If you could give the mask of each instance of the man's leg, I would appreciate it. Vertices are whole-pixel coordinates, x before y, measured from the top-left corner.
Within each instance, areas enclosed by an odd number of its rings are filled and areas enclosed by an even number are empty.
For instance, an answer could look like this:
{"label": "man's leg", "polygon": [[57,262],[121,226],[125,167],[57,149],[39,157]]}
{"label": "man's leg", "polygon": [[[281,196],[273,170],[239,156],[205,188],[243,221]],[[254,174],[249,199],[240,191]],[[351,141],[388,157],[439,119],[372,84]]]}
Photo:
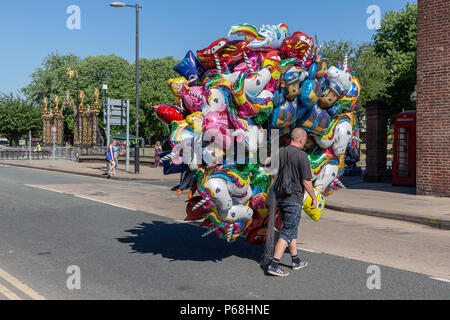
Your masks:
{"label": "man's leg", "polygon": [[268,268],[267,272],[272,275],[281,276],[286,276],[290,274],[279,267],[280,260],[290,242],[293,237],[289,236],[293,233],[291,229],[294,226],[292,222],[294,217],[293,214],[295,211],[295,207],[292,202],[282,200],[278,203],[278,207],[283,219],[283,225],[280,236],[275,247],[272,261]]}
{"label": "man's leg", "polygon": [[280,237],[277,243],[274,251],[274,255],[270,264],[268,267],[267,272],[272,275],[279,276],[286,276],[290,274],[279,267],[280,260],[285,250],[288,245],[288,242]]}
{"label": "man's leg", "polygon": [[274,251],[274,258],[280,260],[285,251],[285,250],[288,245],[287,241],[283,239],[281,237],[279,238]]}
{"label": "man's leg", "polygon": [[297,246],[296,242],[297,238],[293,239],[289,245],[289,249],[291,256],[293,256],[297,255]]}

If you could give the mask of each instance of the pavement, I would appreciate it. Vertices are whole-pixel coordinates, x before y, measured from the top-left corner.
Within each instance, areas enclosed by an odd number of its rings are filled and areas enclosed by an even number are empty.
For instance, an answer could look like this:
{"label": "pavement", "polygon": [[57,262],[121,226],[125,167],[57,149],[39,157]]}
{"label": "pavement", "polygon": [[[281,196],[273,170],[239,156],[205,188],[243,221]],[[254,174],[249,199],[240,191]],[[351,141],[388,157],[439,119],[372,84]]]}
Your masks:
{"label": "pavement", "polygon": [[[415,195],[415,187],[401,186],[396,186],[386,183],[372,183],[364,182],[362,176],[344,176],[340,179],[347,188],[334,191],[332,195],[326,198],[326,208],[337,211],[355,214],[360,214],[421,224],[440,229],[450,230],[450,198],[445,198]],[[52,160],[33,160],[30,165],[29,160],[1,160],[0,164],[54,171],[96,177],[101,177],[106,170],[106,166],[100,163],[80,163],[63,159],[57,159],[54,166]],[[143,182],[157,182],[176,185],[179,180],[179,174],[164,175],[161,168],[152,168],[148,166],[141,166],[138,176],[132,172],[126,172],[122,164],[117,170],[118,175],[112,178],[113,180]],[[130,170],[134,170],[134,166],[130,166]]]}

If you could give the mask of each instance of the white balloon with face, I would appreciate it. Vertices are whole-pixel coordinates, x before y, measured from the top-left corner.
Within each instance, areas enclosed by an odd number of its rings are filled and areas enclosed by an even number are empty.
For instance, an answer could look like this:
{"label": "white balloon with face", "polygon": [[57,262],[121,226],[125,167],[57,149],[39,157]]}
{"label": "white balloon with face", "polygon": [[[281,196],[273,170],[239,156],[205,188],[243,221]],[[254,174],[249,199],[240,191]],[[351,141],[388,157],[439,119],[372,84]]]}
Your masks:
{"label": "white balloon with face", "polygon": [[226,213],[220,214],[220,215],[223,220],[240,221],[248,221],[253,215],[253,211],[250,207],[243,205],[233,205]]}
{"label": "white balloon with face", "polygon": [[256,153],[259,147],[263,142],[264,137],[264,133],[262,129],[254,125],[249,124],[247,130],[242,129],[238,129],[233,132],[232,136],[237,136],[241,135],[245,138],[240,142],[245,144],[245,148],[252,154]]}
{"label": "white balloon with face", "polygon": [[334,151],[335,155],[339,156],[345,153],[348,144],[352,136],[353,129],[349,122],[345,121],[337,124],[334,130],[334,135],[333,139],[325,139],[321,136],[313,135],[314,140],[320,147],[320,148],[324,149],[328,148],[332,146]]}
{"label": "white balloon with face", "polygon": [[353,135],[353,129],[350,124],[351,123],[346,122],[342,122],[338,127],[336,127],[335,137],[336,136],[333,142],[333,146],[332,147],[335,155],[339,156],[344,155],[347,149],[348,144],[350,141]]}
{"label": "white balloon with face", "polygon": [[327,72],[328,78],[329,80],[334,82],[338,85],[342,92],[343,91],[350,91],[352,87],[352,76],[348,73],[335,67],[336,66],[333,66],[328,69],[328,74]]}
{"label": "white balloon with face", "polygon": [[190,170],[193,171],[197,170],[199,166],[202,162],[202,156],[200,151],[201,149],[202,136],[199,134],[193,133],[188,134],[190,135],[186,135],[182,143],[180,143],[183,154],[183,163],[188,165]]}
{"label": "white balloon with face", "polygon": [[[256,73],[249,77],[244,80],[245,92],[249,95],[254,97],[258,96],[259,98],[259,94],[263,92],[264,89],[271,79],[271,74],[268,68],[263,68]],[[269,90],[266,94],[270,93],[271,94]]]}
{"label": "white balloon with face", "polygon": [[[209,178],[205,184],[205,188],[209,189],[214,200],[217,206],[218,212],[222,219],[227,219],[235,221],[242,220],[246,221],[252,217],[253,213],[252,209],[247,206],[241,206],[252,197],[252,191],[250,185],[246,185],[242,187],[239,187],[232,183],[220,178]],[[233,199],[230,194],[240,197]]]}
{"label": "white balloon with face", "polygon": [[204,115],[212,111],[223,111],[226,104],[226,100],[224,95],[221,90],[213,88],[214,89],[210,89],[210,91],[211,95],[206,99],[205,98],[205,103],[203,108],[202,110],[202,114]]}
{"label": "white balloon with face", "polygon": [[237,71],[236,72],[223,74],[222,75],[230,84],[232,86],[234,85],[237,79],[241,72]]}
{"label": "white balloon with face", "polygon": [[315,188],[322,193],[324,193],[327,188],[336,178],[338,174],[338,167],[337,165],[328,163],[322,169],[319,173],[318,175],[313,176],[314,185],[314,189]]}

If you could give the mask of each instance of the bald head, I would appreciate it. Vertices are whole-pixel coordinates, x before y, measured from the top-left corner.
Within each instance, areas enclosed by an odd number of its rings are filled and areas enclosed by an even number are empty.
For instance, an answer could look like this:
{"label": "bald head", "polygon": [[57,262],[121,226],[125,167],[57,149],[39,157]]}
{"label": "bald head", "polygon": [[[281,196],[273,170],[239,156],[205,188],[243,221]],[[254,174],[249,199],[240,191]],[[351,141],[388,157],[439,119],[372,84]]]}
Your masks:
{"label": "bald head", "polygon": [[291,133],[291,140],[297,143],[305,142],[306,140],[307,134],[305,130],[301,128],[295,128]]}

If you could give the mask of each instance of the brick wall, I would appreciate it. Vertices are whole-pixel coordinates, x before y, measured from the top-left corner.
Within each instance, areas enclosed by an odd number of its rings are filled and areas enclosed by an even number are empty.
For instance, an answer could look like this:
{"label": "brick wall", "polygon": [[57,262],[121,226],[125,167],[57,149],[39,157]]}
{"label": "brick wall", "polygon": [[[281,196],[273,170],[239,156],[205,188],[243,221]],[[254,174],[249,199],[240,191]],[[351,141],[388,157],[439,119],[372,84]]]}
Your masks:
{"label": "brick wall", "polygon": [[418,194],[450,197],[450,80],[450,53],[449,49],[450,37],[450,0],[418,0],[418,44],[417,61],[418,65],[417,74],[417,126],[416,189]]}

